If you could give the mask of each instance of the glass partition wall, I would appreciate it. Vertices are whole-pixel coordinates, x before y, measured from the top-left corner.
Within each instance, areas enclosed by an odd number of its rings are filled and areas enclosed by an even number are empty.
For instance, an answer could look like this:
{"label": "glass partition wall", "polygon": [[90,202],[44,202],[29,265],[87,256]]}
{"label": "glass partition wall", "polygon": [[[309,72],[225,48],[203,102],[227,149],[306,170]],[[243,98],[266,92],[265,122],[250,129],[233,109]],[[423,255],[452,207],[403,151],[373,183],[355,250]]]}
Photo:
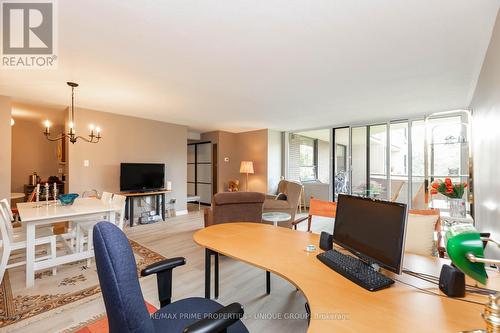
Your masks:
{"label": "glass partition wall", "polygon": [[[333,128],[333,189],[335,201],[339,193],[345,193],[405,203],[415,209],[424,209],[434,207],[446,210],[446,199],[441,195],[430,196],[428,188],[434,180],[449,178],[454,182],[468,182],[471,171],[471,164],[469,138],[470,115],[468,111],[455,111],[430,115],[424,119],[404,120],[359,126]],[[464,197],[468,201],[472,201],[472,195],[467,191]]]}

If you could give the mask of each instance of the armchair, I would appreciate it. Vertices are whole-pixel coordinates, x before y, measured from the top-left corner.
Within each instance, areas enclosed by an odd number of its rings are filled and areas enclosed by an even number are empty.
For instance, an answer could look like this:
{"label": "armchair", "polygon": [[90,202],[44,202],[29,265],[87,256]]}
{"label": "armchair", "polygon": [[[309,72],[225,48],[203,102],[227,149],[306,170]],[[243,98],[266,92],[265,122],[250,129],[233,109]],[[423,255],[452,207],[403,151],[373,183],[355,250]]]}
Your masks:
{"label": "armchair", "polygon": [[211,207],[204,210],[204,217],[205,227],[215,224],[235,222],[261,222],[262,216],[263,204],[266,196],[262,193],[256,192],[224,192],[215,194],[213,198]]}
{"label": "armchair", "polygon": [[114,224],[107,222],[99,222],[94,226],[93,237],[96,265],[109,323],[109,332],[158,332],[213,333],[217,332],[238,333],[249,333],[240,320],[244,312],[242,306],[236,302],[224,307],[213,300],[197,297],[188,298],[171,303],[172,283],[172,272],[174,268],[185,264],[185,259],[181,257],[164,260],[151,265],[141,271],[142,276],[157,274],[158,291],[161,307],[158,311],[150,315],[147,310],[140,287],[136,271],[136,262],[129,243],[124,233]]}
{"label": "armchair", "polygon": [[279,191],[287,196],[286,200],[276,200],[276,195],[267,195],[264,204],[263,208],[264,212],[284,212],[292,215],[290,221],[287,226],[291,228],[291,221],[294,221],[301,195],[302,189],[302,184],[293,181],[281,180],[278,186]]}

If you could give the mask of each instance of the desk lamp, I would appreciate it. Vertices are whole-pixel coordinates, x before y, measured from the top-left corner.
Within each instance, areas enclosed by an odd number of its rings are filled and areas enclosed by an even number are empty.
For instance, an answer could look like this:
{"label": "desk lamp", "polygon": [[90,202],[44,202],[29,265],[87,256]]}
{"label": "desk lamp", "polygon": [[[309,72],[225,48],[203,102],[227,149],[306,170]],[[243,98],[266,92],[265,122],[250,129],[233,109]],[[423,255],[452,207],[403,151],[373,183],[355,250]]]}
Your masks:
{"label": "desk lamp", "polygon": [[[500,247],[500,243],[490,238],[481,238],[480,233],[473,227],[468,225],[466,226],[454,226],[449,229],[446,234],[447,244],[447,253],[454,265],[465,274],[482,284],[486,284],[488,277],[485,268],[485,264],[489,264],[500,265],[500,260],[490,259],[484,257],[483,241],[491,242]],[[473,332],[500,332],[500,307],[498,303],[500,296],[500,292],[493,295],[489,295],[489,300],[482,315],[486,323],[487,329]]]}

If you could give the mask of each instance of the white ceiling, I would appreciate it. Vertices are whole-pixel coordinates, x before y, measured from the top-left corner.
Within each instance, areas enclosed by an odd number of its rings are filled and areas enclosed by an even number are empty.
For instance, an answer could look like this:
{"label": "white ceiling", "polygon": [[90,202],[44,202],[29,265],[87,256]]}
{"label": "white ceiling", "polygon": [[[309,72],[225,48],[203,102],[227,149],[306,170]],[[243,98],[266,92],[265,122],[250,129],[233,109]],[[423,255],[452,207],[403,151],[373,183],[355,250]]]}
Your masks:
{"label": "white ceiling", "polygon": [[58,1],[59,19],[59,66],[57,70],[0,70],[0,94],[11,96],[18,100],[62,105],[69,103],[69,89],[64,82],[71,80],[81,84],[77,91],[77,106],[188,125],[192,130],[209,130],[218,129],[237,131],[260,128],[287,130],[315,128],[365,120],[395,118],[435,111],[468,107],[489,41],[500,0],[256,0],[223,0],[219,1],[179,0],[157,1],[88,0],[84,1]]}

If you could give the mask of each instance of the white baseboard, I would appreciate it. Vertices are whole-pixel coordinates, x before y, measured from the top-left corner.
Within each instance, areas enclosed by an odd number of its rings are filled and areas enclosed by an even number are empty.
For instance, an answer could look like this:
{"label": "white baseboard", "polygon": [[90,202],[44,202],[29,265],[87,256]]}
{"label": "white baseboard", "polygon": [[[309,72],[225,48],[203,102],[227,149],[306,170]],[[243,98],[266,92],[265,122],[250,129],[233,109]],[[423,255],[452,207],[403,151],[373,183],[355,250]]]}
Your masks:
{"label": "white baseboard", "polygon": [[176,216],[186,215],[188,214],[188,210],[176,210]]}

